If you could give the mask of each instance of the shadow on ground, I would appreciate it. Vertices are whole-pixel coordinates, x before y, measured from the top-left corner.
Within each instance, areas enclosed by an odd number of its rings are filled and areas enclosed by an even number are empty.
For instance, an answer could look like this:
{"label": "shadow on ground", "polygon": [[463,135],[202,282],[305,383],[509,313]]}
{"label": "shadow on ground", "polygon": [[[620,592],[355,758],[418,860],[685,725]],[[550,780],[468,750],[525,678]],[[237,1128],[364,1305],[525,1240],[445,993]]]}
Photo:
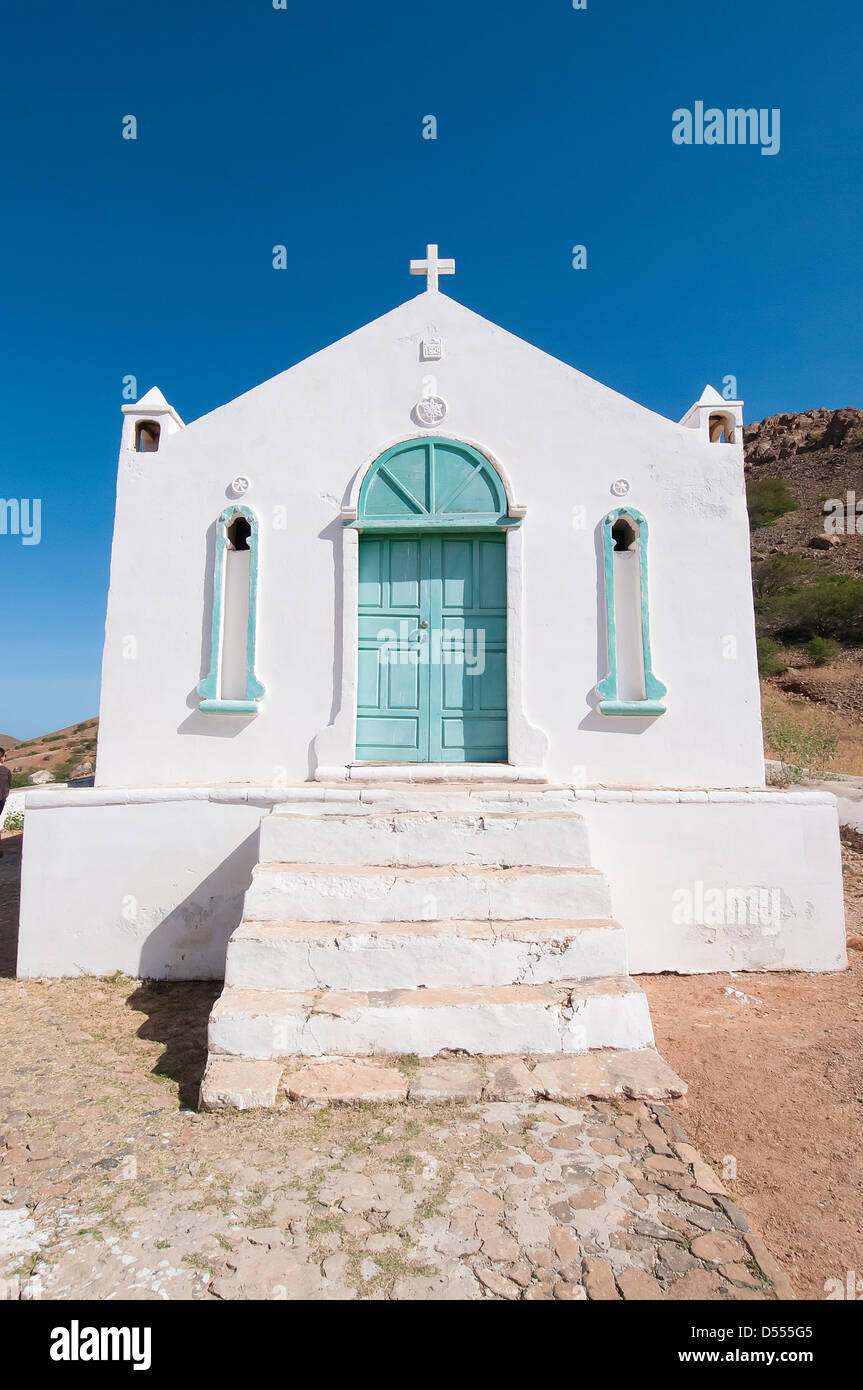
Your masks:
{"label": "shadow on ground", "polygon": [[127,1000],[127,1006],[147,1016],[136,1032],[141,1039],[162,1043],[165,1050],[152,1071],[155,1075],[168,1078],[176,1083],[181,1107],[197,1109],[199,1085],[207,1059],[207,1025],[212,1006],[222,989],[221,981],[149,981],[137,987]]}
{"label": "shadow on ground", "polygon": [[[207,1023],[212,1006],[222,989],[221,981],[151,981],[136,987],[126,1002],[130,1008],[147,1016],[138,1030],[138,1037],[164,1044],[164,1052],[153,1070],[156,1075],[166,1077],[176,1083],[181,1107],[197,1108],[199,1085],[207,1057]],[[22,834],[4,836],[0,845],[4,853],[0,860],[0,978],[15,978],[17,960]]]}

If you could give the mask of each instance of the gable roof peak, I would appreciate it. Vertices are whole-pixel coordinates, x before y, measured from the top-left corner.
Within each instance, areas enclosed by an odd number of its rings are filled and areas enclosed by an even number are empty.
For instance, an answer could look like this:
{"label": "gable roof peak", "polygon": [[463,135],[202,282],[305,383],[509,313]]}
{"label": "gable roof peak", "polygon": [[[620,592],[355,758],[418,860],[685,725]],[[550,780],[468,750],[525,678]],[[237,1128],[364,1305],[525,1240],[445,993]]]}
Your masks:
{"label": "gable roof peak", "polygon": [[722,406],[726,405],[727,401],[708,383],[704,389],[698,404],[703,405],[711,405],[718,404]]}
{"label": "gable roof peak", "polygon": [[169,404],[161,391],[158,387],[153,386],[140,398],[135,403],[136,409],[161,410],[171,410]]}

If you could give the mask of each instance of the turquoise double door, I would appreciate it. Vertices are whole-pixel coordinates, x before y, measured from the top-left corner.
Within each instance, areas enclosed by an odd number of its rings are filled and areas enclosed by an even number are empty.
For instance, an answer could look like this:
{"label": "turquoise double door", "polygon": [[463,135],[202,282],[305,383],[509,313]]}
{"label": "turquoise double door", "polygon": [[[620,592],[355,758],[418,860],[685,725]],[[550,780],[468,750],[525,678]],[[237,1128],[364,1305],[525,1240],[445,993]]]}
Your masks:
{"label": "turquoise double door", "polygon": [[362,535],[359,542],[359,567],[357,760],[379,762],[490,762],[507,760],[506,596],[506,539],[500,532],[436,535],[405,533],[394,535]]}

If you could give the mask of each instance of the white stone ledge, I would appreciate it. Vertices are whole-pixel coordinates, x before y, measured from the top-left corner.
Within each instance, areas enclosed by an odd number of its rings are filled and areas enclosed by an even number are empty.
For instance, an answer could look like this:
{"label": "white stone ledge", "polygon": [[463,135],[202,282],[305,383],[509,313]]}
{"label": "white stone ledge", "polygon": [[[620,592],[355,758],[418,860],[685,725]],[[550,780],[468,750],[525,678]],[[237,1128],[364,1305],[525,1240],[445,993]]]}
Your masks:
{"label": "white stone ledge", "polygon": [[294,802],[358,802],[361,794],[355,789],[338,790],[305,784],[275,790],[270,787],[247,786],[198,788],[147,788],[113,789],[90,788],[49,791],[27,791],[25,809],[35,809],[157,804],[161,803],[202,801],[223,804],[259,806],[263,809],[276,805]]}
{"label": "white stone ledge", "polygon": [[[304,783],[277,789],[265,786],[134,788],[81,788],[27,790],[25,802],[26,810],[207,801],[218,804],[258,806],[262,810],[289,802],[375,804],[383,793],[357,786],[326,787],[319,783]],[[583,788],[540,786],[524,782],[517,788],[466,790],[471,800],[491,799],[495,801],[522,801],[526,796],[566,798],[577,802],[657,804],[734,804],[835,805],[836,797],[833,792],[765,789],[669,789]],[[432,791],[434,784],[425,782],[426,791]]]}
{"label": "white stone ledge", "polygon": [[425,784],[445,784],[470,782],[485,783],[501,782],[508,783],[531,784],[541,787],[548,787],[548,780],[542,769],[515,766],[501,763],[418,763],[393,765],[351,764],[346,769],[320,768],[316,774],[316,780],[338,780],[343,770],[350,783]]}
{"label": "white stone ledge", "polygon": [[643,789],[595,789],[573,788],[574,800],[587,800],[599,802],[631,802],[641,804],[681,803],[686,804],[808,804],[834,804],[837,798],[833,793],[809,791],[780,791],[773,789]]}

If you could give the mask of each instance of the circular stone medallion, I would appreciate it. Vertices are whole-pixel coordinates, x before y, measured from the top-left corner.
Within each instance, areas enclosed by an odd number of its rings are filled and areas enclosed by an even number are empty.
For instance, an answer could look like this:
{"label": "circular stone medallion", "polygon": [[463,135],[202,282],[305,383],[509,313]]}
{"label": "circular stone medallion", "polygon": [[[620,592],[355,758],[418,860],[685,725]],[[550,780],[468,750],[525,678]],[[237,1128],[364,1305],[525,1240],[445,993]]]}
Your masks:
{"label": "circular stone medallion", "polygon": [[419,401],[416,407],[416,414],[419,420],[425,425],[432,426],[440,424],[446,416],[448,408],[446,402],[438,396],[429,396]]}

